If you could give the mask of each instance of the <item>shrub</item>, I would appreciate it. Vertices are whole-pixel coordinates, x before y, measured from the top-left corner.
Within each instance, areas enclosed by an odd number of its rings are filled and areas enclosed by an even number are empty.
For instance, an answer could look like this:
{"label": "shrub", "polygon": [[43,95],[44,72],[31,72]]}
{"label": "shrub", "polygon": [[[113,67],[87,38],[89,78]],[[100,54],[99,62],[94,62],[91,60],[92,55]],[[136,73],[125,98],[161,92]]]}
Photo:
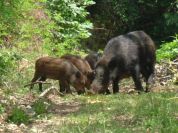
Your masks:
{"label": "shrub", "polygon": [[44,100],[40,99],[34,103],[33,106],[32,106],[36,114],[38,115],[46,113],[47,111],[48,106],[44,103]]}
{"label": "shrub", "polygon": [[11,70],[16,66],[15,63],[16,60],[20,59],[20,54],[19,56],[16,52],[9,50],[5,49],[1,49],[0,54],[0,82],[1,84],[3,80],[6,75],[7,77],[10,72],[10,70]]}
{"label": "shrub", "polygon": [[[53,39],[54,44],[51,45],[49,49],[53,48],[55,52],[56,50],[56,55],[61,55],[61,51],[63,53],[68,53],[72,51],[79,51],[81,45],[81,41],[87,38],[91,35],[89,31],[92,27],[92,23],[86,18],[89,14],[85,8],[95,3],[91,0],[82,0],[78,1],[72,0],[47,0],[46,6],[50,13],[49,14],[51,19],[54,23],[54,27],[53,27],[51,32],[53,35],[52,41]],[[54,46],[57,45],[59,46]]]}
{"label": "shrub", "polygon": [[157,50],[157,60],[158,62],[163,59],[169,60],[176,59],[174,58],[178,57],[178,33],[175,38],[172,42],[164,43],[162,44],[160,49]]}
{"label": "shrub", "polygon": [[11,122],[12,122],[19,125],[20,124],[22,123],[27,124],[30,122],[29,116],[25,113],[25,111],[20,108],[16,107],[12,109],[12,113],[11,114],[8,118],[8,121]]}

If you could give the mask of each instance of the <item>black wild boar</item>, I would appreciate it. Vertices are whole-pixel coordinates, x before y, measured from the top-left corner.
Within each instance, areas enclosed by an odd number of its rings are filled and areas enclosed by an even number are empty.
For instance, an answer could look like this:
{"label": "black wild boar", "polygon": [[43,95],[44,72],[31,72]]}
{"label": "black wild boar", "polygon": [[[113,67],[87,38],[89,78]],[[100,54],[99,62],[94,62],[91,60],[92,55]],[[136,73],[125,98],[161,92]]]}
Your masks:
{"label": "black wild boar", "polygon": [[78,69],[85,77],[85,86],[88,90],[89,89],[93,79],[95,78],[93,77],[94,75],[92,70],[90,66],[87,61],[79,56],[75,55],[66,54],[66,55],[61,56],[61,59],[64,59],[70,62],[77,68],[78,68]]}
{"label": "black wild boar", "polygon": [[92,70],[94,70],[95,67],[98,60],[101,58],[102,54],[100,53],[94,52],[89,54],[84,58],[87,62],[88,62]]}
{"label": "black wild boar", "polygon": [[[69,87],[70,83],[75,88],[78,93],[80,93],[84,91],[85,79],[85,78],[83,75],[73,64],[66,60],[58,58],[48,57],[42,57],[37,60],[35,66],[35,70],[34,77],[31,82],[33,83],[34,82],[38,80],[39,81],[45,81],[47,78],[57,80],[62,83],[64,87]],[[42,91],[42,85],[43,84],[39,83],[39,90]],[[31,90],[33,87],[33,85],[31,85]],[[66,88],[66,90],[70,90],[68,89]]]}
{"label": "black wild boar", "polygon": [[103,93],[109,93],[108,86],[111,81],[112,81],[113,89],[113,93],[117,93],[119,90],[119,86],[118,84],[119,80],[123,79],[123,78],[131,76],[132,77],[135,84],[136,90],[141,91],[143,91],[143,89],[140,78],[140,74],[142,74],[145,79],[146,83],[146,92],[150,90],[148,90],[150,82],[151,83],[154,72],[155,60],[156,60],[155,53],[155,46],[153,41],[150,37],[149,35],[142,31],[134,31],[127,34],[118,36],[114,38],[111,39],[107,44],[104,50],[104,52],[102,58],[98,61],[95,69],[96,73],[95,78],[92,83],[91,87],[94,92]]}

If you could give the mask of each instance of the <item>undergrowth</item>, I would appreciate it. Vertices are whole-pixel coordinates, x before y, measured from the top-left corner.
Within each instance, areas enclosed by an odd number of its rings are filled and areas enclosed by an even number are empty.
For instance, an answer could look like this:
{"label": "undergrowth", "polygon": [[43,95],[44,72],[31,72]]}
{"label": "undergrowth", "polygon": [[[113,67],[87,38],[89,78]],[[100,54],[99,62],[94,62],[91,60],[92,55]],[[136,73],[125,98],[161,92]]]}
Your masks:
{"label": "undergrowth", "polygon": [[96,132],[110,132],[114,133],[123,132],[129,133],[133,132],[137,133],[140,132],[161,132],[165,133],[169,132],[174,133],[178,132],[177,124],[178,126],[178,120],[176,119],[178,111],[178,105],[176,101],[169,99],[175,96],[175,94],[167,93],[149,93],[151,94],[131,95],[124,94],[105,96],[105,95],[86,97],[82,97],[77,100],[83,101],[83,105],[78,112],[73,113],[68,115],[65,123],[60,127],[59,132],[70,132],[74,133],[83,132],[87,133]]}
{"label": "undergrowth", "polygon": [[164,59],[168,60],[172,60],[176,58],[177,56],[178,58],[178,36],[177,34],[172,42],[167,42],[162,44],[160,49],[157,50],[157,60],[158,62],[162,60],[166,60]]}

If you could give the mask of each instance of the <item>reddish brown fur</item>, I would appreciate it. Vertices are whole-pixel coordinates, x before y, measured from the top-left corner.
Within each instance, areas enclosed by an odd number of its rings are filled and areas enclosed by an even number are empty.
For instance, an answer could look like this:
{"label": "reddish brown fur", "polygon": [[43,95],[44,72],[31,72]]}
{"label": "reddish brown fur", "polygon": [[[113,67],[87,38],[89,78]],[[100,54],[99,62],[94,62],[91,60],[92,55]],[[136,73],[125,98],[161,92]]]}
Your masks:
{"label": "reddish brown fur", "polygon": [[[69,84],[73,85],[77,91],[85,89],[83,88],[86,80],[84,80],[85,78],[81,73],[73,64],[68,61],[64,59],[49,57],[42,57],[37,60],[35,66],[35,72],[34,77],[32,80],[32,82],[35,82],[36,80],[45,81],[47,78],[61,81],[62,82],[66,82]],[[42,88],[39,89],[42,91]],[[33,87],[32,85],[31,88]]]}
{"label": "reddish brown fur", "polygon": [[83,59],[79,56],[73,55],[64,55],[60,57],[63,59],[65,59],[73,63],[83,74],[87,75],[87,74],[92,72],[92,70],[90,66],[87,61]]}
{"label": "reddish brown fur", "polygon": [[85,87],[89,88],[91,83],[93,79],[93,75],[92,77],[93,72],[90,66],[87,61],[79,56],[73,55],[68,55],[70,54],[61,56],[61,58],[69,61],[75,65],[79,70],[86,78],[86,82]]}

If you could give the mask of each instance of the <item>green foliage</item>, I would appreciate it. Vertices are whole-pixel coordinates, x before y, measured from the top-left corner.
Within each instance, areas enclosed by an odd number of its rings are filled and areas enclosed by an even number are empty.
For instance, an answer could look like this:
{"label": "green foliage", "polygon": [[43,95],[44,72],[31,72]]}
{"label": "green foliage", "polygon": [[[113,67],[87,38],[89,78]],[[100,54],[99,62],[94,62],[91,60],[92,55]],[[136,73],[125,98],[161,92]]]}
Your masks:
{"label": "green foliage", "polygon": [[59,132],[70,132],[74,133],[83,132],[110,132],[114,133],[123,132],[127,133],[148,132],[146,131],[153,132],[176,132],[178,131],[177,126],[178,122],[176,118],[178,109],[177,101],[169,100],[176,95],[173,93],[153,93],[137,95],[129,95],[120,93],[122,94],[117,95],[101,96],[103,95],[85,97],[87,96],[80,96],[76,99],[82,103],[81,108],[77,111],[66,116],[67,117],[60,128],[59,127]]}
{"label": "green foliage", "polygon": [[176,58],[177,56],[178,58],[178,35],[176,35],[175,39],[171,42],[164,43],[162,44],[160,49],[157,50],[157,61],[160,61],[164,59],[168,60],[172,60]]}
{"label": "green foliage", "polygon": [[0,114],[4,113],[5,111],[5,109],[1,103],[0,104]]}
{"label": "green foliage", "polygon": [[15,65],[15,61],[19,59],[19,56],[13,51],[8,50],[3,48],[2,50],[1,48],[0,55],[0,82],[2,82],[4,76],[8,75],[13,68],[14,70]]}
{"label": "green foliage", "polygon": [[97,3],[94,5],[89,7],[88,10],[91,14],[90,17],[94,25],[94,28],[92,36],[89,42],[91,48],[95,49],[102,48],[105,46],[109,39],[115,36],[117,36],[121,34],[124,34],[130,31],[139,30],[143,30],[151,36],[155,42],[159,42],[155,44],[159,45],[162,40],[168,41],[172,39],[168,37],[178,32],[177,30],[178,28],[178,22],[177,24],[178,18],[178,7],[177,0],[163,0],[165,1],[159,0],[123,0],[93,0]]}
{"label": "green foliage", "polygon": [[55,26],[52,31],[53,35],[53,40],[56,45],[60,45],[61,46],[56,46],[54,45],[49,47],[53,47],[54,51],[58,50],[60,51],[56,51],[61,55],[61,52],[65,51],[66,52],[74,51],[75,49],[77,52],[77,48],[80,48],[81,44],[80,44],[82,39],[88,38],[90,36],[89,29],[93,28],[92,27],[92,23],[87,20],[88,13],[85,8],[90,5],[94,3],[93,2],[92,0],[82,0],[78,1],[72,0],[47,0],[47,6],[50,12],[51,19],[55,22]]}
{"label": "green foliage", "polygon": [[4,0],[0,2],[0,7],[2,6],[2,8],[0,8],[0,37],[0,45],[7,47],[5,48],[14,47],[18,47],[20,51],[29,50],[29,49],[33,50],[35,47],[38,51],[42,49],[42,45],[52,43],[52,34],[50,30],[53,28],[53,20],[52,23],[48,17],[48,12],[44,7],[46,0],[40,0],[36,1],[32,0],[18,0],[4,1]]}
{"label": "green foliage", "polygon": [[32,106],[36,114],[39,115],[46,113],[47,111],[48,106],[43,102],[46,102],[42,99],[40,99],[34,103],[33,106]]}
{"label": "green foliage", "polygon": [[87,38],[91,35],[88,30],[92,28],[92,24],[87,20],[88,13],[85,8],[90,5],[93,4],[93,0],[83,0],[79,1],[71,0],[36,0],[38,1],[30,0],[14,0],[8,1],[2,0],[0,3],[0,45],[8,47],[7,48],[15,46],[23,50],[31,50],[36,49],[46,54],[47,53],[58,55],[61,55],[61,53],[67,53],[73,51],[78,51],[81,45],[81,40]]}
{"label": "green foliage", "polygon": [[37,5],[35,1],[31,0],[28,0],[24,2],[22,7],[23,13],[23,19],[20,20],[21,27],[19,30],[19,37],[17,41],[16,39],[16,45],[22,50],[42,50],[44,44],[45,45],[52,43],[51,37],[52,39],[51,29],[53,29],[53,24],[48,17],[48,12],[44,7],[45,1],[43,0],[38,0],[39,3]]}
{"label": "green foliage", "polygon": [[21,5],[23,2],[23,0],[11,0],[9,1],[5,0],[1,0],[0,3],[0,45],[2,45],[2,44],[9,47],[8,45],[10,45],[7,43],[10,43],[9,40],[10,42],[9,38],[12,38],[13,35],[17,34],[18,29],[19,27],[18,22],[21,16],[20,17],[21,13]]}
{"label": "green foliage", "polygon": [[12,122],[19,125],[20,124],[22,123],[27,124],[30,122],[29,116],[27,115],[25,111],[20,108],[16,107],[15,106],[12,110],[12,112],[10,116],[8,117],[8,121]]}
{"label": "green foliage", "polygon": [[169,95],[165,94],[159,95],[158,94],[154,95],[152,94],[147,96],[147,99],[142,99],[137,105],[135,109],[135,121],[138,121],[138,123],[143,123],[144,128],[148,128],[155,132],[156,131],[167,132],[171,131],[172,132],[176,132],[177,128],[176,130],[177,121],[175,120],[175,116],[170,112],[174,112],[176,110],[177,106],[175,106],[176,103],[162,97],[166,97]]}

